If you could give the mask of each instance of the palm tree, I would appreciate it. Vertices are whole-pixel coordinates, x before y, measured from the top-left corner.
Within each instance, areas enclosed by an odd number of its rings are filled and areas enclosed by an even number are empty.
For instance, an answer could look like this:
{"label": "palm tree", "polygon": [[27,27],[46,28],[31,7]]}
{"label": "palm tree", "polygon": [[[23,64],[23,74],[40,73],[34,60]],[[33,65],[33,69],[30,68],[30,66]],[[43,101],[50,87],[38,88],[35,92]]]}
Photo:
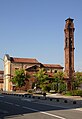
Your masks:
{"label": "palm tree", "polygon": [[[64,72],[61,71],[58,71],[57,73],[54,74],[54,81],[56,84],[55,86],[56,86],[56,90],[57,92],[62,92],[63,90],[66,90],[66,86],[65,86],[66,85],[64,81],[64,76],[65,75]],[[64,85],[65,84],[65,85]]]}
{"label": "palm tree", "polygon": [[44,68],[40,69],[37,73],[34,74],[34,78],[35,77],[37,81],[36,82],[36,87],[43,88],[43,87],[45,84],[46,80],[48,77],[48,76],[45,72]]}

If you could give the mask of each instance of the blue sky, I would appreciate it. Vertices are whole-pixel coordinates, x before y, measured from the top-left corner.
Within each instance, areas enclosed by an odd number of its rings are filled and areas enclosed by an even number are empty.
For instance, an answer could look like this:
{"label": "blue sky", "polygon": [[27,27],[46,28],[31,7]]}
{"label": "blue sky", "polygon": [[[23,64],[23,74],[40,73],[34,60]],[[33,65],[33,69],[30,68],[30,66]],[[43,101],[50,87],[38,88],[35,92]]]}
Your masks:
{"label": "blue sky", "polygon": [[[75,31],[75,70],[82,71],[82,14],[81,16],[82,8],[82,0],[0,0],[0,58],[4,58],[4,54],[9,54],[10,56],[17,57],[36,58],[39,62],[43,63],[60,64],[63,66],[64,66],[64,32],[65,20],[69,17],[73,18],[74,19]],[[0,60],[0,69],[3,69],[3,61]]]}

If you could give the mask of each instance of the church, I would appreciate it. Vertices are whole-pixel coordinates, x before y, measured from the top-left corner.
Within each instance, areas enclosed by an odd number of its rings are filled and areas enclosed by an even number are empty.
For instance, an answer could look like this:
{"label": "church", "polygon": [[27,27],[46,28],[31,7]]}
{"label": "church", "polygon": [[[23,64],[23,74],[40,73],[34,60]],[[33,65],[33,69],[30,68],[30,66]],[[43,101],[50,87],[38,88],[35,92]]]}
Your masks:
{"label": "church", "polygon": [[[0,84],[1,86],[3,85],[3,90],[6,91],[12,91],[14,89],[15,85],[13,85],[11,81],[10,81],[14,75],[15,70],[18,70],[23,69],[31,74],[31,75],[39,70],[39,69],[44,68],[49,76],[51,76],[58,71],[63,71],[63,67],[59,64],[44,64],[40,62],[36,59],[32,58],[22,58],[12,57],[8,55],[10,54],[5,54],[4,59],[4,77],[2,82]],[[64,66],[65,70],[64,71],[66,72],[67,76],[67,82],[69,90],[71,89],[71,82],[72,76],[73,76],[75,71],[74,70],[74,48],[75,50],[74,45],[74,30],[75,30],[74,26],[73,19],[69,18],[64,21],[66,22],[65,25],[64,31],[65,37],[64,42],[64,46],[65,62],[65,68]],[[27,85],[22,89],[27,90],[32,88],[32,84],[35,80],[34,77],[31,77],[27,83]],[[4,83],[5,84],[1,84],[3,81]]]}
{"label": "church", "polygon": [[10,57],[9,54],[5,54],[4,59],[4,89],[2,90],[7,91],[12,91],[14,89],[15,85],[13,85],[11,81],[10,81],[14,75],[15,70],[18,70],[23,69],[31,75],[31,79],[30,77],[29,81],[27,81],[25,87],[24,85],[23,90],[24,90],[32,89],[32,85],[34,81],[35,83],[35,77],[34,79],[33,74],[37,72],[38,71],[40,70],[38,69],[44,68],[49,77],[50,77],[55,73],[58,71],[63,71],[63,67],[61,65],[57,64],[44,64],[40,63],[37,59],[31,58],[24,58]]}

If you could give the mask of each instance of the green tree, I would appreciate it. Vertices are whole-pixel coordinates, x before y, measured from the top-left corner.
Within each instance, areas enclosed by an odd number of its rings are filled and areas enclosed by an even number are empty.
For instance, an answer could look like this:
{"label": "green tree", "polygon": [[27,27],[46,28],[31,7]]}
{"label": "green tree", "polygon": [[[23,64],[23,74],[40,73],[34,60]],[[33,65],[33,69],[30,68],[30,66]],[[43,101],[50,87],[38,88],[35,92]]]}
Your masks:
{"label": "green tree", "polygon": [[18,70],[15,70],[15,72],[14,76],[11,81],[13,81],[11,82],[17,86],[15,87],[19,87],[20,88],[25,85],[25,80],[29,78],[31,76],[27,74],[26,74],[24,70],[22,69]]}
{"label": "green tree", "polygon": [[36,73],[34,74],[34,78],[35,77],[37,81],[36,82],[36,87],[38,87],[43,88],[45,84],[46,85],[46,83],[45,83],[47,78],[48,78],[48,76],[43,68],[41,69]]}
{"label": "green tree", "polygon": [[54,82],[56,83],[55,87],[56,86],[55,88],[57,92],[61,92],[61,88],[64,89],[66,89],[62,87],[62,86],[66,87],[65,86],[61,84],[66,82],[63,81],[64,77],[64,74],[65,76],[64,72],[60,71],[58,71],[58,72],[54,74]]}
{"label": "green tree", "polygon": [[73,90],[77,90],[80,85],[82,82],[82,72],[76,72],[74,78],[73,76],[72,84],[72,88]]}
{"label": "green tree", "polygon": [[59,88],[59,92],[62,93],[62,92],[66,93],[66,84],[63,80],[63,82],[61,82]]}

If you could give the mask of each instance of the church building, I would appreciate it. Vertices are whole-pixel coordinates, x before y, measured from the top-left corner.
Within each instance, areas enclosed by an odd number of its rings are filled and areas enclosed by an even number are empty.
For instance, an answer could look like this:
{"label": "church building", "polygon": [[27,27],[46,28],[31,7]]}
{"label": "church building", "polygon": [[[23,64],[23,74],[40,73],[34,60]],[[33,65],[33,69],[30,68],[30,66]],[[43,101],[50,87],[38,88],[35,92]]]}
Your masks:
{"label": "church building", "polygon": [[[8,55],[10,54],[5,54],[4,59],[4,81],[3,90],[6,91],[12,91],[14,89],[15,85],[13,85],[11,81],[10,81],[14,75],[15,70],[18,70],[23,69],[27,72],[32,75],[38,71],[40,70],[38,69],[44,68],[46,72],[49,76],[51,76],[58,71],[63,71],[63,67],[59,64],[46,64],[40,63],[37,59],[33,58],[22,58],[12,57]],[[65,25],[64,31],[65,35],[64,46],[65,62],[65,71],[67,75],[67,77],[66,77],[69,90],[71,89],[71,84],[72,76],[73,76],[75,71],[74,70],[74,48],[75,50],[74,45],[74,30],[75,30],[74,26],[73,19],[69,18],[64,21],[66,22]],[[35,78],[33,77],[32,76],[29,80],[29,82],[27,82],[25,87],[22,89],[27,90],[32,88],[33,81],[34,82],[35,82]],[[0,87],[2,87],[2,78],[3,72],[0,72],[1,78]]]}
{"label": "church building", "polygon": [[[15,86],[15,84],[14,86],[10,80],[11,80],[11,79],[14,75],[15,70],[17,70],[24,69],[27,73],[28,71],[31,76],[38,71],[40,70],[38,69],[44,68],[46,72],[49,76],[52,76],[52,74],[57,72],[58,71],[63,71],[63,67],[61,65],[57,64],[44,64],[40,63],[37,59],[31,58],[24,58],[10,57],[7,53],[4,57],[4,89],[2,90],[7,91],[12,91]],[[22,88],[25,90],[32,89],[32,85],[35,80],[34,76],[33,78],[32,76],[30,79],[29,77],[29,82],[26,82],[26,86]]]}

